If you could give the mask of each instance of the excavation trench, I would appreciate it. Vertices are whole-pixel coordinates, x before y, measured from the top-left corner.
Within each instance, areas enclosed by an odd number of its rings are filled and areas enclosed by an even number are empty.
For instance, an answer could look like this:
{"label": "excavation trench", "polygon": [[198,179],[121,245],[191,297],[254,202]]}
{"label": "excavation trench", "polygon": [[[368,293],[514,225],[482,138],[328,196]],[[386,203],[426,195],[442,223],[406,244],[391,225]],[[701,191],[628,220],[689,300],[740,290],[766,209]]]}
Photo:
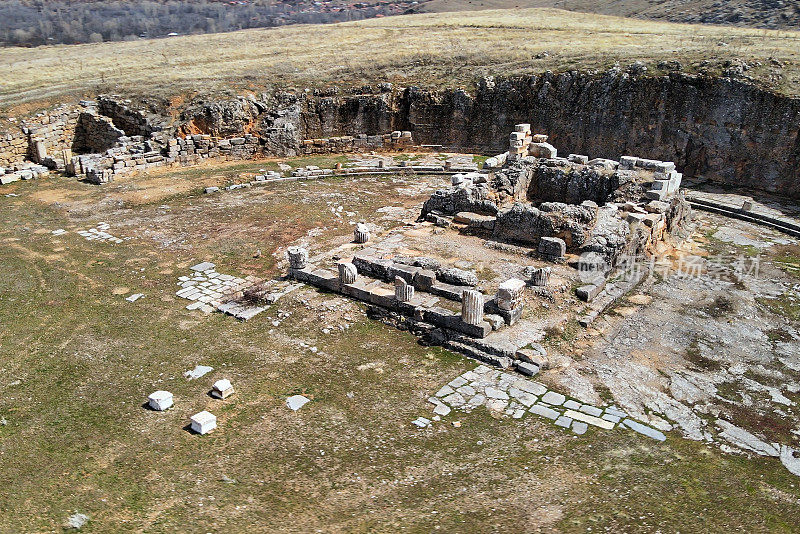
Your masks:
{"label": "excavation trench", "polygon": [[304,141],[342,136],[379,135],[394,131],[411,131],[415,145],[437,145],[456,151],[494,155],[508,149],[507,135],[516,123],[530,123],[533,131],[545,133],[562,156],[572,153],[619,160],[624,154],[674,162],[686,178],[701,178],[731,186],[765,191],[800,198],[800,99],[775,94],[747,83],[726,78],[702,77],[675,72],[662,76],[647,76],[614,68],[604,72],[547,73],[508,79],[482,79],[471,93],[461,89],[436,90],[382,86],[353,89],[333,88],[312,93],[282,91],[227,100],[198,100],[187,105],[173,122],[174,115],[139,111],[134,103],[101,96],[89,115],[82,109],[65,119],[66,126],[58,130],[59,118],[30,126],[28,133],[13,132],[0,145],[0,167],[27,158],[36,160],[35,139],[43,137],[47,154],[56,159],[61,150],[69,147],[76,154],[104,151],[120,137],[140,137],[151,144],[137,146],[137,152],[168,155],[170,138],[204,134],[226,139],[252,135],[258,142],[238,157],[261,155],[287,156],[301,154]]}

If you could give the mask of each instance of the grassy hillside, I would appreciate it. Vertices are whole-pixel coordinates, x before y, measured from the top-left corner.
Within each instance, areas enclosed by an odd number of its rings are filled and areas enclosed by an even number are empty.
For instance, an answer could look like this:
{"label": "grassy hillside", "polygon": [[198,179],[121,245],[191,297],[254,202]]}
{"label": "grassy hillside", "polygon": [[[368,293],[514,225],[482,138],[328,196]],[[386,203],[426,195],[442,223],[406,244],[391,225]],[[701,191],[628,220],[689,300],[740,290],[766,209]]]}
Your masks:
{"label": "grassy hillside", "polygon": [[510,75],[550,70],[605,68],[618,61],[624,65],[640,59],[654,66],[660,61],[679,59],[687,71],[709,68],[703,61],[712,60],[713,65],[735,58],[743,58],[754,66],[746,73],[783,92],[800,94],[800,33],[726,27],[684,25],[610,17],[548,9],[526,9],[414,15],[331,25],[308,25],[183,37],[161,40],[0,50],[0,104],[8,113],[24,111],[20,104],[34,105],[103,91],[171,97],[179,95],[257,90],[275,83],[320,86],[336,83],[372,83],[383,80],[429,86],[469,85],[483,75]]}
{"label": "grassy hillside", "polygon": [[715,0],[430,0],[419,5],[414,11],[423,13],[513,8],[550,7],[582,12],[689,23],[724,24],[773,29],[800,29],[800,6],[795,2],[785,2],[781,0],[729,0],[722,2]]}

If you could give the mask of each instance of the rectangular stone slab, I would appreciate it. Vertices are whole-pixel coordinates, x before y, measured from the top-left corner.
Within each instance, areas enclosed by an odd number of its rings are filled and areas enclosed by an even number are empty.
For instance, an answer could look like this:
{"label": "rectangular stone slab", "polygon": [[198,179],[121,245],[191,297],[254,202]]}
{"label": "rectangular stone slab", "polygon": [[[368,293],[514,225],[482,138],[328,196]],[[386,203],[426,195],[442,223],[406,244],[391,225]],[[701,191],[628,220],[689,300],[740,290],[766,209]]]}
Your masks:
{"label": "rectangular stone slab", "polygon": [[564,412],[564,416],[580,421],[608,430],[613,429],[615,425],[612,422],[577,411],[573,410],[568,410]]}
{"label": "rectangular stone slab", "polygon": [[450,300],[461,301],[463,291],[471,288],[464,286],[459,286],[448,284],[441,282],[436,282],[430,287],[429,292],[435,295],[450,299]]}

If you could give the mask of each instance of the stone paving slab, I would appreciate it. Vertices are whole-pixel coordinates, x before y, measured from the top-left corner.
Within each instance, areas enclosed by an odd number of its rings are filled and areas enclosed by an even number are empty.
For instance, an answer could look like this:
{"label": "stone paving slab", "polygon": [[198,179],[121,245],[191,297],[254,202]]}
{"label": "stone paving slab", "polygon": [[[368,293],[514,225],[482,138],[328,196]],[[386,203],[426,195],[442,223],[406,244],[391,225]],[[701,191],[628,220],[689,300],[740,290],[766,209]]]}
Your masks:
{"label": "stone paving slab", "polygon": [[254,306],[243,304],[239,302],[222,302],[227,296],[242,291],[253,284],[252,279],[245,279],[222,273],[216,272],[214,263],[208,262],[202,262],[189,268],[194,272],[187,276],[179,276],[177,284],[181,288],[174,295],[192,301],[185,309],[190,310],[200,310],[208,314],[215,310],[231,315],[240,320],[248,320],[266,310],[269,306]]}
{"label": "stone paving slab", "polygon": [[663,441],[666,440],[666,436],[661,432],[657,430],[637,422],[630,419],[625,419],[623,422],[624,425],[634,431],[652,438],[659,441]]}
{"label": "stone paving slab", "polygon": [[[469,412],[483,406],[489,411],[521,420],[528,412],[550,420],[557,426],[571,431],[578,435],[586,433],[590,425],[601,430],[611,430],[618,426],[629,429],[659,441],[664,441],[667,437],[657,430],[626,417],[626,413],[615,406],[603,408],[578,402],[548,388],[538,382],[483,365],[461,374],[442,387],[428,400],[433,406],[435,416],[441,418],[457,410]],[[624,423],[619,422],[625,417]]]}
{"label": "stone paving slab", "polygon": [[[101,241],[116,244],[120,244],[124,241],[106,231],[110,229],[109,223],[100,222],[95,227],[84,230],[78,230],[77,233],[89,241]],[[60,235],[66,231],[62,231],[54,235]]]}
{"label": "stone paving slab", "polygon": [[606,420],[583,413],[572,410],[568,410],[563,414],[567,417],[608,430],[614,429],[615,424]]}

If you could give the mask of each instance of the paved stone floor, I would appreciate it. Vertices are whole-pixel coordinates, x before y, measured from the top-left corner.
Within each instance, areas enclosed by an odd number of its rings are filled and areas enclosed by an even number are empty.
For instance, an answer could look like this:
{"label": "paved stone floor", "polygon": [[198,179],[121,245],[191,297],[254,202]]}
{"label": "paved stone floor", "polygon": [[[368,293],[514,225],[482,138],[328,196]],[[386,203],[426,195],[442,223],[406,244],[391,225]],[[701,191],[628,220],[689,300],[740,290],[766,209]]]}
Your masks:
{"label": "paved stone floor", "polygon": [[185,309],[191,310],[199,309],[206,313],[210,313],[220,306],[225,295],[242,289],[251,283],[245,279],[217,272],[213,263],[204,262],[191,267],[193,273],[189,276],[180,276],[177,284],[182,288],[176,292],[176,296],[192,301]]}
{"label": "paved stone floor", "polygon": [[577,434],[584,434],[590,426],[608,431],[618,427],[629,429],[659,441],[667,439],[663,433],[628,417],[626,413],[615,406],[599,407],[583,403],[551,390],[541,383],[482,365],[457,377],[441,388],[428,400],[433,406],[434,417],[432,421],[423,417],[411,422],[422,429],[448,415],[454,410],[469,412],[481,406],[492,412],[519,419],[530,413],[549,419],[557,426],[568,429]]}
{"label": "paved stone floor", "polygon": [[94,227],[86,230],[78,230],[77,233],[90,241],[97,240],[116,244],[120,244],[124,241],[106,231],[110,229],[109,223],[101,222]]}

